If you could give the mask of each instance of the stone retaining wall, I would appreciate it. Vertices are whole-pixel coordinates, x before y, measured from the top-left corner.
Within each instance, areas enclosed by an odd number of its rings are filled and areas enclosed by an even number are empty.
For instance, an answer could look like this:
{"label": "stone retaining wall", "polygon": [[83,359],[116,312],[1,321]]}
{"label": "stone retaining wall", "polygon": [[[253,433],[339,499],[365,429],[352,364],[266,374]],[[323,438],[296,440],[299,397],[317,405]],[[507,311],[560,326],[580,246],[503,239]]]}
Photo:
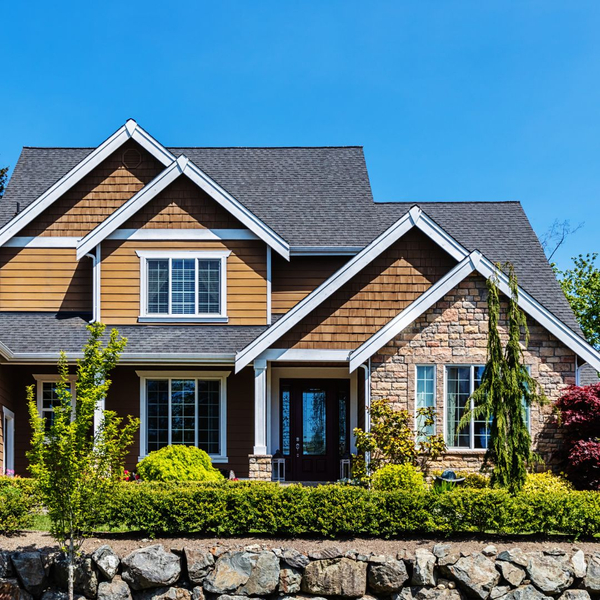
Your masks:
{"label": "stone retaining wall", "polygon": [[[252,545],[240,551],[198,550],[167,551],[159,544],[137,550],[121,559],[106,545],[99,548],[90,556],[82,558],[76,570],[76,591],[80,598],[104,600],[246,600],[250,597],[293,600],[299,599],[348,598],[399,600],[541,600],[555,598],[562,600],[587,600],[600,594],[600,552],[587,556],[580,550],[549,549],[526,553],[518,548],[498,552],[493,545],[471,554],[460,552],[460,544],[439,543],[431,548],[418,548],[413,555],[403,552],[395,556],[365,555],[355,551],[342,552],[334,547],[306,554],[290,549],[268,549]],[[0,554],[0,598],[58,600],[66,599],[66,565],[61,556],[32,551]]]}

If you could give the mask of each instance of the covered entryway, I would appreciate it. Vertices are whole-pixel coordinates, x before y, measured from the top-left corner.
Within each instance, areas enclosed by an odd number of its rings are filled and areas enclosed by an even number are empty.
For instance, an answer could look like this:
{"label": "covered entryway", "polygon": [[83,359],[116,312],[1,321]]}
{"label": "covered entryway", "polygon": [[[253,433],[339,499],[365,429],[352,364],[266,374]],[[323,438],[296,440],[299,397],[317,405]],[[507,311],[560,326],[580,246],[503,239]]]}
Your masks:
{"label": "covered entryway", "polygon": [[350,431],[350,379],[280,379],[279,400],[281,452],[286,459],[286,479],[296,481],[333,481],[339,478],[340,468],[340,460],[349,453]]}

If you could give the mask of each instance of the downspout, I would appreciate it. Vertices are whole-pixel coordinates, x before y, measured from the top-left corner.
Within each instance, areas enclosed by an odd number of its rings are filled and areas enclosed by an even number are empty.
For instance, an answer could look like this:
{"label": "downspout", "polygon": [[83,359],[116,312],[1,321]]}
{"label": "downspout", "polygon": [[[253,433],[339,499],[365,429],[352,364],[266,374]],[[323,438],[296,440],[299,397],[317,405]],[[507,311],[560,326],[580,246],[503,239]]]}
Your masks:
{"label": "downspout", "polygon": [[100,251],[100,245],[97,245],[95,253],[89,253],[85,255],[92,259],[92,264],[93,303],[92,318],[89,322],[92,323],[96,322],[100,320],[99,307],[99,301],[100,283],[99,279]]}
{"label": "downspout", "polygon": [[[371,403],[371,391],[370,387],[371,377],[371,359],[369,358],[366,364],[361,364],[360,368],[364,369],[364,395],[365,411],[364,420],[365,418],[364,428],[365,432],[369,433],[371,429],[370,409]],[[365,456],[365,460],[368,470],[370,463],[370,453],[367,452]]]}

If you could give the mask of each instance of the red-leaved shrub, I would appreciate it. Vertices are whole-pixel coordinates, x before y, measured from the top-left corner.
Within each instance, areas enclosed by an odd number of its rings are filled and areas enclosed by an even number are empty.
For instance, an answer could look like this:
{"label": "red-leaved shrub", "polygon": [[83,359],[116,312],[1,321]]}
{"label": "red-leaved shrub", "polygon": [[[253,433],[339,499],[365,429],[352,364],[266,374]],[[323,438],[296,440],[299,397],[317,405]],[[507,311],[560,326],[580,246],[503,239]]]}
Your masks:
{"label": "red-leaved shrub", "polygon": [[570,386],[555,404],[561,415],[561,420],[565,433],[566,471],[569,478],[579,489],[600,489],[600,383],[588,386]]}

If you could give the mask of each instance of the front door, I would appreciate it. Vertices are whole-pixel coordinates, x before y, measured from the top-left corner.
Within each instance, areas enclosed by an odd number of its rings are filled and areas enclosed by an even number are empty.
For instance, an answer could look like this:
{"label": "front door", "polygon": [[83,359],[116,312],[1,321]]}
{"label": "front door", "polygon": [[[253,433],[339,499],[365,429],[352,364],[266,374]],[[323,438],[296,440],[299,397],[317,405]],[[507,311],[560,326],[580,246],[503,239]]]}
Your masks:
{"label": "front door", "polygon": [[349,380],[343,379],[297,379],[280,381],[280,402],[282,452],[286,459],[286,479],[294,481],[333,481],[339,479],[340,467],[340,459],[349,451]]}

